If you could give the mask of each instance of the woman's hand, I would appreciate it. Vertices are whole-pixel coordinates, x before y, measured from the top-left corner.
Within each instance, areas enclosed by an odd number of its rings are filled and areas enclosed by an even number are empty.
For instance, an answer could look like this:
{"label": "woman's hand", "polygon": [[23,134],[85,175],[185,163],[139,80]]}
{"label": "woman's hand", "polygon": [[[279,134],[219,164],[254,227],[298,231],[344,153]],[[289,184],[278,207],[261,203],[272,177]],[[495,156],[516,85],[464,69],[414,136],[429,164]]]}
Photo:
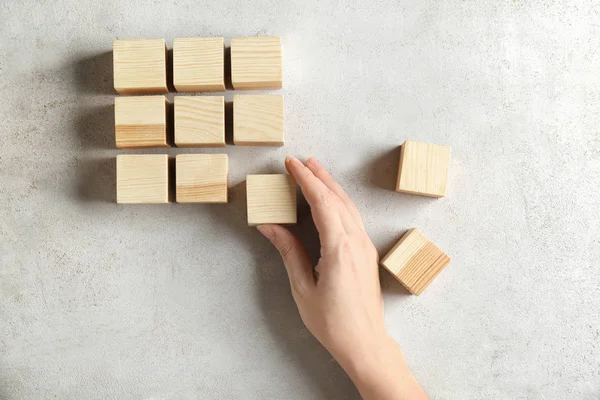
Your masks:
{"label": "woman's hand", "polygon": [[324,345],[351,377],[364,398],[392,399],[427,398],[406,367],[401,352],[397,345],[388,335],[384,324],[383,305],[379,280],[378,255],[364,228],[361,218],[355,206],[343,189],[314,158],[310,158],[305,165],[294,157],[287,157],[285,163],[287,170],[296,180],[310,206],[315,225],[318,231],[321,244],[321,257],[314,269],[303,246],[291,232],[279,225],[263,225],[258,227],[259,231],[271,241],[280,252],[289,276],[292,293],[303,321],[316,338]]}
{"label": "woman's hand", "polygon": [[286,167],[296,180],[311,208],[312,215],[321,240],[321,257],[314,270],[302,245],[287,229],[274,225],[263,225],[258,228],[277,248],[282,256],[289,275],[293,295],[304,323],[313,334],[332,354],[336,359],[345,361],[361,352],[369,352],[365,338],[381,341],[386,335],[383,314],[383,306],[380,288],[377,252],[365,231],[358,211],[346,193],[324,168],[312,157],[305,165],[295,158],[289,156],[286,160]]}

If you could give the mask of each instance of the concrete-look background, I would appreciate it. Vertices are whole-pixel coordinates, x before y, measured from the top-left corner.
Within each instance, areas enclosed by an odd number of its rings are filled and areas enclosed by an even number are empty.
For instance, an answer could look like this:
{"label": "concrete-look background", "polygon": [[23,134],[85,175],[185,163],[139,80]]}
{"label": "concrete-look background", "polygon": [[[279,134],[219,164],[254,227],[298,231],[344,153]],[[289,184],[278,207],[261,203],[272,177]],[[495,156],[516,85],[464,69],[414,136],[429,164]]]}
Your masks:
{"label": "concrete-look background", "polygon": [[[240,1],[142,0],[4,1],[0,10],[0,399],[358,399],[357,391],[337,364],[305,329],[298,316],[278,254],[256,230],[246,226],[244,175],[282,171],[285,153],[317,157],[337,177],[355,201],[382,256],[406,229],[417,226],[454,259],[421,297],[409,296],[386,271],[380,271],[390,334],[402,345],[412,369],[433,399],[599,399],[600,390],[600,6],[597,1],[449,0],[361,1]],[[165,38],[170,47],[174,37],[222,36],[228,38],[247,35],[279,35],[283,37],[286,144],[284,148],[168,149],[170,155],[186,152],[226,152],[230,158],[230,203],[226,205],[115,205],[115,155],[125,153],[114,148],[111,48],[114,38]],[[436,200],[393,192],[400,145],[406,138],[452,146],[448,197]],[[315,253],[316,243],[305,204],[296,229]]]}

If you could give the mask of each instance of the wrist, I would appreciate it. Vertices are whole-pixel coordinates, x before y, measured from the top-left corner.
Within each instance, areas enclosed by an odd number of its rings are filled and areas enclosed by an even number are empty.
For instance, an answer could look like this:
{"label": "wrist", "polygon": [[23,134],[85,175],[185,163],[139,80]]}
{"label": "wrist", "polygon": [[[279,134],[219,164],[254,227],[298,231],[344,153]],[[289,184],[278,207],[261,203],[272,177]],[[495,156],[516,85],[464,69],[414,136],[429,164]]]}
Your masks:
{"label": "wrist", "polygon": [[374,373],[388,363],[390,357],[397,358],[398,354],[402,358],[400,349],[396,342],[384,331],[378,334],[369,336],[369,338],[354,346],[350,349],[339,356],[335,357],[346,372],[353,380],[357,377],[364,377],[369,374]]}
{"label": "wrist", "polygon": [[341,365],[357,387],[363,398],[402,399],[424,399],[428,398],[413,376],[405,361],[404,356],[399,345],[386,333],[375,340],[370,341],[370,345],[363,350],[354,352],[354,355],[339,363]]}

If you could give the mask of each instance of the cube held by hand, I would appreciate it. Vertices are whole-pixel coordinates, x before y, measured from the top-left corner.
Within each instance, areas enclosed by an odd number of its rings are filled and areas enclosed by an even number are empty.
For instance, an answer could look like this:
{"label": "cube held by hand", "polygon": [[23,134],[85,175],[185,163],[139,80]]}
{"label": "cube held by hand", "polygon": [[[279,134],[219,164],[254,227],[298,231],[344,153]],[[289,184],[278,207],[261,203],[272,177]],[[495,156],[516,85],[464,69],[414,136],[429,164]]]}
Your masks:
{"label": "cube held by hand", "polygon": [[269,175],[248,175],[246,180],[248,224],[252,226],[264,224],[295,224],[297,221],[297,212],[296,183],[292,176],[285,174],[273,174]]}

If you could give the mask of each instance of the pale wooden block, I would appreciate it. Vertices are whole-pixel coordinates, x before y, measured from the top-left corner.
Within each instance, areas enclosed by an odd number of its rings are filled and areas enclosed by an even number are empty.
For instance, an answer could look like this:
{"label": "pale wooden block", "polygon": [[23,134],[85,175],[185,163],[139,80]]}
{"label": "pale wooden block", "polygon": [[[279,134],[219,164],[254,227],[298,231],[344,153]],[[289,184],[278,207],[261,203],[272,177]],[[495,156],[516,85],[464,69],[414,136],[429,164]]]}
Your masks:
{"label": "pale wooden block", "polygon": [[233,126],[234,145],[275,146],[282,146],[284,143],[284,115],[283,96],[279,95],[235,95],[233,98]]}
{"label": "pale wooden block", "polygon": [[216,38],[176,38],[173,42],[173,80],[175,88],[178,92],[196,92],[225,91],[224,70],[224,40],[221,36]]}
{"label": "pale wooden block", "polygon": [[169,147],[167,139],[167,115],[169,102],[165,96],[160,95],[158,96],[115,97],[114,103],[115,115],[115,138],[117,148],[139,148],[162,147]]}
{"label": "pale wooden block", "polygon": [[410,293],[420,295],[426,288],[448,264],[452,260],[448,256],[423,235],[418,229],[414,228],[408,231],[381,261],[381,263],[399,282],[407,288]]}
{"label": "pale wooden block", "polygon": [[175,137],[175,144],[180,147],[222,147],[226,146],[225,137],[225,101],[223,96],[175,96],[174,101]]}
{"label": "pale wooden block", "polygon": [[179,203],[227,203],[228,199],[228,156],[225,154],[181,154],[176,156],[176,201]]}
{"label": "pale wooden block", "polygon": [[410,141],[405,141],[401,148],[398,177],[397,180],[396,191],[437,198],[445,196],[446,192],[449,165],[451,149],[449,147],[433,144],[429,144]]}
{"label": "pale wooden block", "polygon": [[282,88],[282,46],[280,37],[243,37],[231,39],[231,76],[234,89],[239,90],[270,89],[278,89]]}
{"label": "pale wooden block", "polygon": [[135,39],[131,40],[115,40],[113,43],[113,61],[114,83],[115,90],[120,94],[157,94],[168,93],[166,67],[166,44],[164,39]]}
{"label": "pale wooden block", "polygon": [[117,203],[129,204],[138,203],[169,203],[169,160],[168,155],[118,155],[117,158],[116,174],[117,178]]}
{"label": "pale wooden block", "polygon": [[297,218],[296,183],[292,176],[285,174],[272,174],[270,175],[248,175],[246,180],[248,224],[252,226],[263,224],[296,224]]}

